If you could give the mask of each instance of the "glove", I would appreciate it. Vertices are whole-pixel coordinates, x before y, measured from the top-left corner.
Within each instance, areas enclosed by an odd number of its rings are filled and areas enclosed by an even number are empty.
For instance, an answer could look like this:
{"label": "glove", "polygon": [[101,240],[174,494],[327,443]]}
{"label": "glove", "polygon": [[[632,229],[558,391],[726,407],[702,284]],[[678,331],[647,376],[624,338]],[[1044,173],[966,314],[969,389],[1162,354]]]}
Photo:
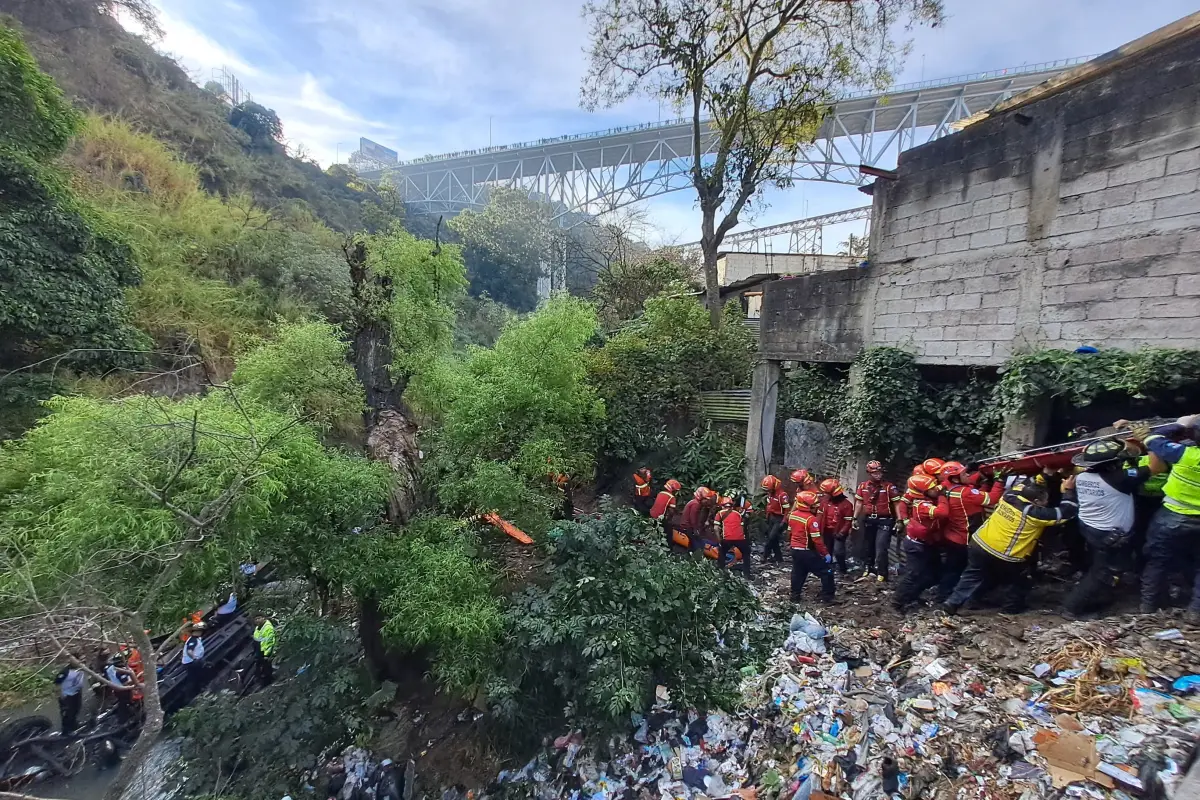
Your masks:
{"label": "glove", "polygon": [[856,519],[852,522],[852,530],[856,531],[860,530],[861,526],[860,520]]}
{"label": "glove", "polygon": [[1152,433],[1150,426],[1144,422],[1133,423],[1131,429],[1132,437],[1142,442],[1144,442]]}
{"label": "glove", "polygon": [[831,554],[826,554],[824,558],[824,562],[827,564],[831,564],[833,558]]}

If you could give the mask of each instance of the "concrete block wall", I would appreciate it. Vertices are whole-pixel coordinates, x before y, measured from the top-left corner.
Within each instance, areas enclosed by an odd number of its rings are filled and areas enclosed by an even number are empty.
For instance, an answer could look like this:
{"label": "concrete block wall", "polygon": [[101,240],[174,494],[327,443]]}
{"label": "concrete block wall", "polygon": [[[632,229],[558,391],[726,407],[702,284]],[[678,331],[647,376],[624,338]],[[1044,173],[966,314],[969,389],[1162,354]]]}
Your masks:
{"label": "concrete block wall", "polygon": [[912,350],[923,363],[998,365],[1016,350],[1037,347],[1073,348],[1086,344],[1133,349],[1145,346],[1200,348],[1200,36],[1177,41],[1089,82],[976,124],[957,134],[901,154],[897,181],[877,180],[869,269],[860,275],[843,309],[823,307],[790,314],[781,302],[792,281],[778,281],[765,291],[762,350],[787,358],[825,361],[813,343],[832,318],[857,320],[863,345],[892,344]]}

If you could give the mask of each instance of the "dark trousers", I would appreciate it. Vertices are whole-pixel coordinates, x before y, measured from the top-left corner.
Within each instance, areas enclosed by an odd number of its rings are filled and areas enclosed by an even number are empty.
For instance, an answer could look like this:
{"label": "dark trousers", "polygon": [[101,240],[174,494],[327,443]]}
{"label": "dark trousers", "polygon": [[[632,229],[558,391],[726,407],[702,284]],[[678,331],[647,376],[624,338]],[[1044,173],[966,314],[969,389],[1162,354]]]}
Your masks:
{"label": "dark trousers", "polygon": [[839,572],[843,574],[847,573],[847,537],[843,536],[832,536],[832,541],[828,543],[831,545],[831,551],[834,557],[834,561]]}
{"label": "dark trousers", "polygon": [[751,550],[748,540],[723,540],[720,544],[718,563],[720,568],[725,569],[727,555],[736,547],[741,553],[741,564],[735,564],[734,568],[742,571],[744,577],[748,580],[752,577],[751,558]]}
{"label": "dark trousers", "polygon": [[1079,522],[1079,531],[1089,547],[1089,564],[1082,578],[1064,601],[1065,608],[1071,613],[1082,614],[1102,609],[1111,602],[1123,570],[1130,561],[1130,543],[1133,535],[1095,529]]}
{"label": "dark trousers", "polygon": [[904,537],[901,545],[905,558],[905,566],[900,578],[899,584],[892,604],[898,609],[917,601],[924,590],[938,584],[939,572],[939,555],[938,548]]}
{"label": "dark trousers", "polygon": [[634,495],[633,498],[633,507],[641,513],[648,516],[653,504],[653,497],[649,496],[645,497]]}
{"label": "dark trousers", "polygon": [[256,657],[255,662],[255,667],[257,675],[263,686],[269,686],[273,679],[273,666],[269,657],[263,654],[261,647],[255,650]]}
{"label": "dark trousers", "polygon": [[952,594],[968,562],[968,546],[947,542],[943,542],[939,549],[940,564],[939,569],[939,578],[935,598],[936,602],[943,602]]}
{"label": "dark trousers", "polygon": [[205,684],[205,675],[206,671],[204,662],[201,660],[193,660],[184,666],[189,692],[195,695],[199,695],[203,689]]}
{"label": "dark trousers", "polygon": [[832,567],[825,562],[824,558],[814,550],[792,549],[791,598],[792,602],[799,602],[805,582],[810,573],[817,575],[821,582],[821,597],[825,602],[833,599],[835,590]]}
{"label": "dark trousers", "polygon": [[1189,608],[1194,611],[1200,611],[1200,573],[1197,569],[1200,564],[1200,515],[1183,515],[1162,506],[1155,514],[1147,532],[1141,586],[1141,601],[1144,608],[1159,608],[1165,603],[1168,580],[1173,572],[1182,572],[1194,583]]}
{"label": "dark trousers", "polygon": [[1001,611],[1007,613],[1018,613],[1024,609],[1030,581],[1028,565],[1025,561],[1012,562],[997,558],[973,541],[968,548],[968,563],[946,605],[956,609],[962,607],[976,595],[984,585],[998,587],[1002,590]]}
{"label": "dark trousers", "polygon": [[894,523],[894,518],[882,516],[874,517],[868,516],[861,519],[861,545],[860,556],[866,572],[887,577],[889,562],[889,549]]}
{"label": "dark trousers", "polygon": [[786,526],[786,518],[772,515],[767,518],[766,537],[763,554],[764,561],[779,563],[783,560],[781,544]]}
{"label": "dark trousers", "polygon": [[78,716],[81,708],[82,700],[82,693],[65,696],[60,696],[58,700],[61,720],[62,734],[67,735],[73,733],[78,726]]}

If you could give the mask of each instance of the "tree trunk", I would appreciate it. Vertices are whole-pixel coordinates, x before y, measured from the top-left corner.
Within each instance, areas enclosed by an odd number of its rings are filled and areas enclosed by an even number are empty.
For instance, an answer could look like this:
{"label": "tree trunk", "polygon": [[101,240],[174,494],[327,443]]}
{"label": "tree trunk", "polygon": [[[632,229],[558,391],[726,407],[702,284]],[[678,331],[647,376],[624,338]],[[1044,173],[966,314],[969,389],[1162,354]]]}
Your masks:
{"label": "tree trunk", "polygon": [[392,368],[393,360],[391,311],[394,289],[390,276],[372,274],[367,262],[366,244],[360,240],[347,245],[344,250],[351,276],[354,305],[354,331],[352,346],[355,373],[365,390],[366,408],[364,419],[369,457],[387,464],[396,477],[388,508],[388,519],[403,526],[411,517],[419,503],[416,474],[419,451],[417,440],[417,427],[410,419],[402,399],[407,379],[393,376]]}
{"label": "tree trunk", "polygon": [[115,778],[105,791],[103,800],[119,800],[135,777],[138,770],[157,741],[164,724],[164,718],[157,678],[157,655],[144,627],[144,622],[139,615],[133,615],[126,624],[130,636],[142,656],[143,668],[143,726],[134,745],[126,754]]}
{"label": "tree trunk", "polygon": [[382,635],[383,617],[378,598],[371,595],[359,599],[359,637],[368,667],[373,677],[379,681],[388,680],[390,672],[386,646],[383,641]]}
{"label": "tree trunk", "polygon": [[705,192],[700,189],[700,202],[702,217],[702,231],[701,244],[707,305],[709,310],[711,326],[716,330],[720,327],[723,318],[720,297],[720,289],[717,270],[718,249],[720,244],[716,237],[715,220],[717,205],[705,197]]}

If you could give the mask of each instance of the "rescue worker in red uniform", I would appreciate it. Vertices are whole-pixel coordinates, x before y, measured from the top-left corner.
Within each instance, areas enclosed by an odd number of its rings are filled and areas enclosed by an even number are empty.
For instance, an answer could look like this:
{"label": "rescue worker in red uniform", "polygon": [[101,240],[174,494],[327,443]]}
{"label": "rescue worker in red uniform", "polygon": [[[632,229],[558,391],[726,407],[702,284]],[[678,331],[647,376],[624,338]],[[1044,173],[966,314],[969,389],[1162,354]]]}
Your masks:
{"label": "rescue worker in red uniform", "polygon": [[833,555],[837,570],[844,575],[847,571],[847,541],[852,527],[854,512],[853,502],[846,496],[846,491],[837,478],[827,478],[819,484],[822,500],[822,530],[826,545]]}
{"label": "rescue worker in red uniform", "polygon": [[788,521],[789,535],[792,563],[790,594],[792,603],[800,602],[804,584],[810,572],[817,574],[821,582],[821,601],[827,603],[833,602],[835,592],[831,555],[826,547],[821,534],[821,525],[817,509],[819,498],[815,492],[803,491],[797,494]]}
{"label": "rescue worker in red uniform", "polygon": [[676,479],[668,479],[663,488],[658,494],[650,511],[651,519],[661,522],[665,532],[668,548],[672,545],[674,528],[673,523],[673,518],[676,506],[676,500],[675,493],[681,490],[681,485]]}
{"label": "rescue worker in red uniform", "polygon": [[927,473],[910,477],[907,483],[906,499],[909,509],[902,546],[905,554],[905,567],[892,603],[898,612],[917,601],[924,590],[937,585],[940,572],[940,555],[941,529],[950,515],[949,503],[936,477]]}
{"label": "rescue worker in red uniform", "polygon": [[653,502],[652,479],[651,471],[645,467],[641,467],[633,473],[633,506],[643,514],[649,514]]}
{"label": "rescue worker in red uniform", "polygon": [[728,555],[736,547],[741,554],[740,569],[747,580],[751,580],[750,550],[745,535],[743,514],[732,497],[723,496],[717,501],[720,507],[715,516],[720,537],[720,545],[718,565],[721,569],[726,568]]}
{"label": "rescue worker in red uniform", "polygon": [[702,486],[697,488],[692,499],[686,503],[678,526],[690,539],[689,550],[694,552],[702,549],[704,539],[709,538],[713,511],[717,497],[715,491]]}
{"label": "rescue worker in red uniform", "polygon": [[949,507],[949,517],[944,521],[941,549],[940,575],[936,598],[937,602],[943,602],[954,590],[968,562],[968,545],[971,532],[981,523],[984,509],[995,507],[1002,497],[1004,490],[1004,478],[997,479],[987,493],[968,483],[972,478],[967,473],[966,467],[961,462],[951,461],[945,463],[939,475]]}
{"label": "rescue worker in red uniform", "polygon": [[763,560],[780,564],[783,560],[781,545],[783,535],[787,528],[787,517],[791,509],[790,497],[783,489],[781,480],[773,475],[766,475],[761,482],[761,486],[765,493],[766,540],[763,553]]}
{"label": "rescue worker in red uniform", "polygon": [[860,531],[860,555],[866,575],[874,575],[879,582],[888,580],[889,550],[892,534],[897,522],[904,519],[906,510],[897,487],[891,482],[884,480],[882,466],[878,460],[867,463],[868,479],[859,485],[855,493],[854,516],[854,527]]}
{"label": "rescue worker in red uniform", "polygon": [[916,465],[913,470],[913,475],[925,475],[937,479],[945,462],[941,459],[935,457],[931,457]]}
{"label": "rescue worker in red uniform", "polygon": [[802,491],[808,491],[818,494],[819,488],[815,478],[812,475],[809,470],[801,468],[791,472],[789,477],[796,487],[795,491],[797,495]]}

